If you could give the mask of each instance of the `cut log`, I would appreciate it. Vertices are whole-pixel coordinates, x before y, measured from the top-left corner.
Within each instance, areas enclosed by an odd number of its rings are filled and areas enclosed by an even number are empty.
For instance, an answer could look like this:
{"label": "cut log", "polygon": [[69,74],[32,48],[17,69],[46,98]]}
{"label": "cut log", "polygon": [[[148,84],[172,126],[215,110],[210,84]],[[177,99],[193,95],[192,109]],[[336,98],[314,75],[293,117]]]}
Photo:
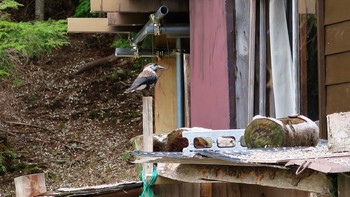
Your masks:
{"label": "cut log", "polygon": [[318,142],[319,138],[319,128],[313,121],[306,117],[301,115],[296,116],[292,116],[285,118],[276,119],[262,116],[255,116],[251,122],[250,122],[245,130],[244,138],[248,148],[257,148],[280,147],[310,146],[316,146]]}
{"label": "cut log", "polygon": [[18,177],[14,179],[16,191],[16,196],[19,197],[29,197],[38,195],[47,191],[46,188],[45,181],[45,177],[44,173],[37,173],[39,174],[34,174],[23,176]]}

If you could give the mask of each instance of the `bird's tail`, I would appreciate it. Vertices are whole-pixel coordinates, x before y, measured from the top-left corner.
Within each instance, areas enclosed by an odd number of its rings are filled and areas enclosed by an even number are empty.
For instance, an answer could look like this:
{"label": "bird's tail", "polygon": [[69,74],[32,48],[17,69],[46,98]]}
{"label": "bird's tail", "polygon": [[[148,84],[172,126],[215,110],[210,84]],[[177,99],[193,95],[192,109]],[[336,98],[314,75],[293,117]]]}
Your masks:
{"label": "bird's tail", "polygon": [[133,92],[131,88],[126,89],[123,93],[124,94],[130,93]]}

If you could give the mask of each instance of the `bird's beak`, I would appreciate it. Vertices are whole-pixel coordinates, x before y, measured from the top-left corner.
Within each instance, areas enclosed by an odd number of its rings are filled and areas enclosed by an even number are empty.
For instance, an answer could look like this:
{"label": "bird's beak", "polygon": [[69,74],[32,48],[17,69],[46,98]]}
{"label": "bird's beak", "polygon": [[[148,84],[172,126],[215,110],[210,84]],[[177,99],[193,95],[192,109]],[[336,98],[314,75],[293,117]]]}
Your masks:
{"label": "bird's beak", "polygon": [[157,68],[160,69],[165,69],[165,67],[158,65],[157,64]]}

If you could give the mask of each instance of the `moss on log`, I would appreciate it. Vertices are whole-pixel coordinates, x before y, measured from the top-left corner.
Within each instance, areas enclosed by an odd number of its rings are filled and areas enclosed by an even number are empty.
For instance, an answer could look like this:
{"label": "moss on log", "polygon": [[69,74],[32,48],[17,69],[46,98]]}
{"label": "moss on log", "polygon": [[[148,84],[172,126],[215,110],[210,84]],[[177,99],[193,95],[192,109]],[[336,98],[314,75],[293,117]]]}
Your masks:
{"label": "moss on log", "polygon": [[311,120],[304,116],[300,115],[296,116],[292,116],[284,118],[277,119],[261,116],[255,116],[251,122],[250,122],[245,130],[244,138],[246,143],[247,147],[252,148],[282,147],[307,146],[313,146],[317,145],[319,137],[319,129],[317,125]]}

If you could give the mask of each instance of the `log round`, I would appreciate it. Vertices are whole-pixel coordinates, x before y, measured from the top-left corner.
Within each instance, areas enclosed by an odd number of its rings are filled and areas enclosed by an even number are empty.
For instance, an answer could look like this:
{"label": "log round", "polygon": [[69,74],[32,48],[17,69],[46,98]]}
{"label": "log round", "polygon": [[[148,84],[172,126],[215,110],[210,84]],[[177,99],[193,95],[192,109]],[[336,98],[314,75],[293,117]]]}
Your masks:
{"label": "log round", "polygon": [[258,148],[281,147],[310,146],[316,146],[318,142],[319,138],[319,128],[313,121],[306,117],[301,115],[293,116],[277,119],[261,116],[259,115],[254,117],[245,130],[244,138],[246,144],[248,148]]}

